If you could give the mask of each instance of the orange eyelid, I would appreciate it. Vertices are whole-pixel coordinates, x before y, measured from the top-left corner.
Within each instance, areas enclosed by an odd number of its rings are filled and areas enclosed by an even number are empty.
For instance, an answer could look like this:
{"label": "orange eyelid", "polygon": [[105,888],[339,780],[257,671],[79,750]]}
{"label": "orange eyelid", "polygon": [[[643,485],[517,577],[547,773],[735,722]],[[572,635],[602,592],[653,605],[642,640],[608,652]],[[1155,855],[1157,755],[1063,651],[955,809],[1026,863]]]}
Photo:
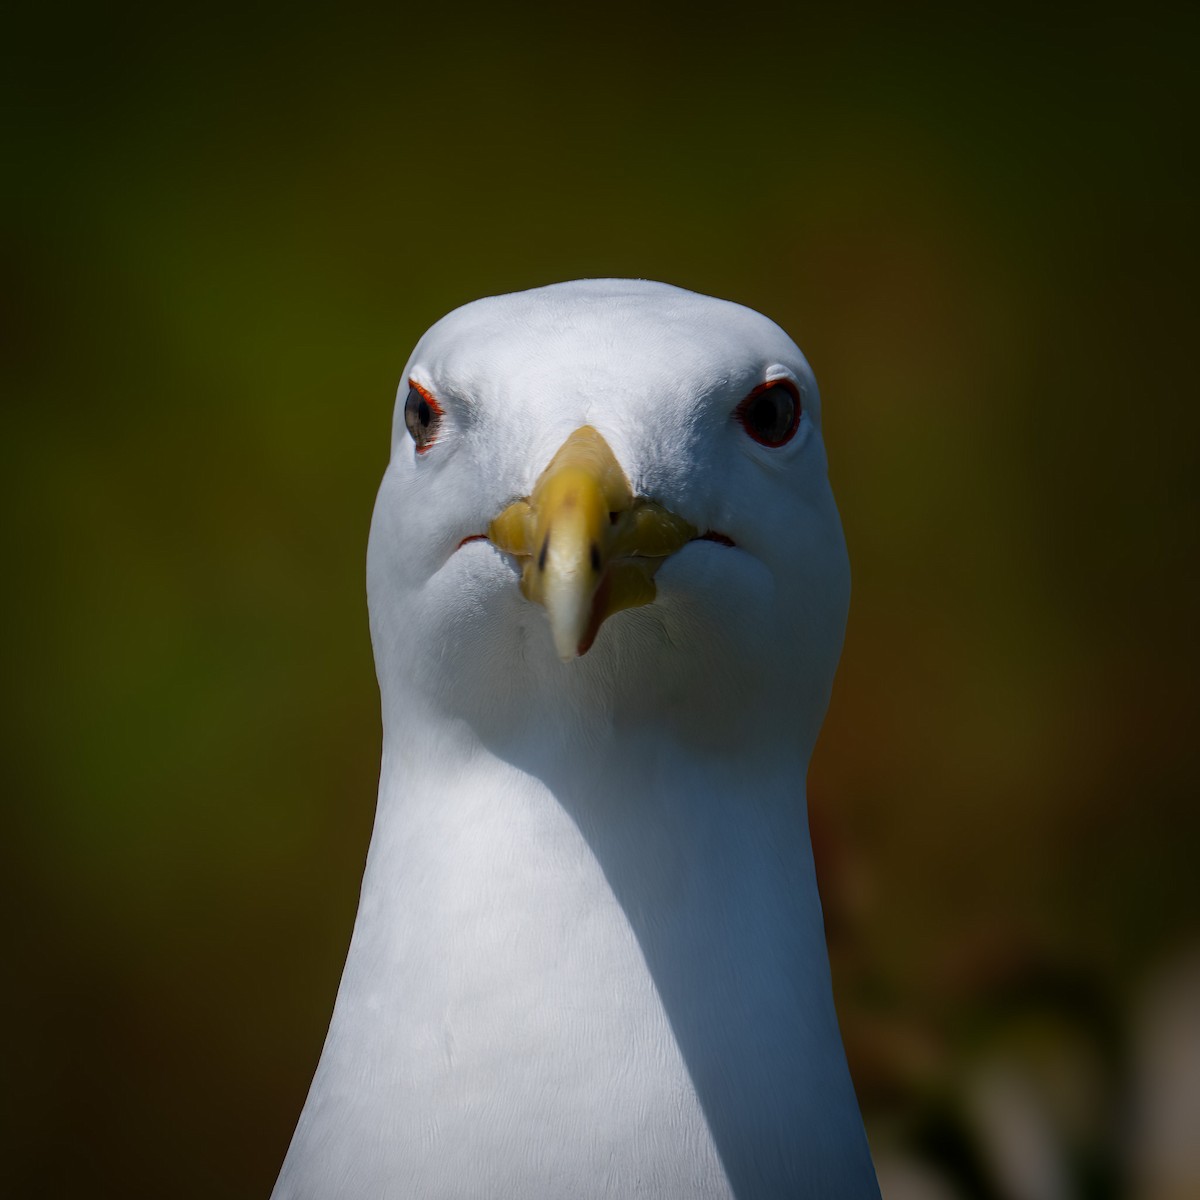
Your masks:
{"label": "orange eyelid", "polygon": [[410,378],[409,383],[410,388],[416,391],[430,406],[436,415],[441,416],[444,411],[442,407],[430,391],[414,379]]}
{"label": "orange eyelid", "polygon": [[[410,389],[416,391],[429,406],[436,417],[440,417],[444,414],[444,410],[430,391],[411,377],[408,381]],[[435,433],[425,444],[416,446],[415,450],[417,454],[424,454],[436,443],[437,437]]]}
{"label": "orange eyelid", "polygon": [[[735,414],[748,435],[755,441],[770,448],[778,448],[786,444],[793,438],[798,428],[803,411],[803,406],[799,388],[795,381],[787,377],[777,377],[765,381],[757,385],[740,401],[735,410]],[[778,442],[767,441],[757,436],[745,419],[745,413],[751,403],[760,395],[774,387],[782,387],[792,396],[795,406],[795,411],[791,425],[784,437]]]}

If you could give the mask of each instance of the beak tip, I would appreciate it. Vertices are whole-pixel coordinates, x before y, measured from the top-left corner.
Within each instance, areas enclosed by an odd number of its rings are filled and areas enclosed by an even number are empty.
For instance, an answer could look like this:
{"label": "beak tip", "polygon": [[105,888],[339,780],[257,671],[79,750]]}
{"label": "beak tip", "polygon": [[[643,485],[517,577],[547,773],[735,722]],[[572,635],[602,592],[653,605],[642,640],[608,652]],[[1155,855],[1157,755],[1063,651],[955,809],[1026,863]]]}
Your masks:
{"label": "beak tip", "polygon": [[560,661],[567,663],[581,656],[582,651],[578,639],[573,638],[568,634],[564,635],[555,629],[554,634],[555,650]]}

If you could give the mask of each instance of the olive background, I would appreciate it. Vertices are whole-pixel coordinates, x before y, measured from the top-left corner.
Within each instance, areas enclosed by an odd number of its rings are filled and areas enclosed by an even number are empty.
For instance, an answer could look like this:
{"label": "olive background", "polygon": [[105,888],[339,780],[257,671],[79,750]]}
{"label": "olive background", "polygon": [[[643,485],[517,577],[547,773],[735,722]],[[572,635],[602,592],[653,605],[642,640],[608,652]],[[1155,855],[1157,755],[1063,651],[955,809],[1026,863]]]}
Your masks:
{"label": "olive background", "polygon": [[1195,10],[1068,13],[617,5],[581,9],[281,10],[38,8],[10,15],[5,76],[3,553],[6,1004],[0,1191],[13,1196],[267,1196],[317,1060],[351,928],[373,813],[380,734],[364,597],[364,553],[400,369],[418,335],[444,312],[475,297],[588,275],[656,278],[751,305],[783,325],[806,351],[822,387],[832,477],[850,546],[855,588],[843,663],[810,778],[810,799],[843,1031],[876,1153],[918,1163],[943,1194],[1016,1196],[981,1146],[971,1074],[981,1062],[1069,1062],[1091,1100],[1061,1120],[1045,1105],[1082,1195],[1121,1195],[1131,1176],[1129,1093],[1145,989],[1200,945],[1196,629],[1200,583],[1196,384]]}

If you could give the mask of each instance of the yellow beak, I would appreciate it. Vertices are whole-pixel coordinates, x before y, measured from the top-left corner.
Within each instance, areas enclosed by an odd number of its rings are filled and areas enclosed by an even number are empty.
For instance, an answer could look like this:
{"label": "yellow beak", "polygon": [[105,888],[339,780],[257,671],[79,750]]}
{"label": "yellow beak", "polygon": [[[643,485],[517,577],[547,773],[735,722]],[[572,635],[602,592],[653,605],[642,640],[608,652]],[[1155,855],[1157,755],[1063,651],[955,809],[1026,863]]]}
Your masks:
{"label": "yellow beak", "polygon": [[653,602],[656,592],[653,575],[664,560],[697,535],[696,527],[651,501],[635,497],[622,468],[604,438],[592,426],[583,426],[570,435],[538,479],[529,498],[510,505],[491,522],[487,535],[498,547],[523,561],[521,589],[526,598],[546,608],[557,653],[564,662],[587,652],[604,620],[617,611]]}

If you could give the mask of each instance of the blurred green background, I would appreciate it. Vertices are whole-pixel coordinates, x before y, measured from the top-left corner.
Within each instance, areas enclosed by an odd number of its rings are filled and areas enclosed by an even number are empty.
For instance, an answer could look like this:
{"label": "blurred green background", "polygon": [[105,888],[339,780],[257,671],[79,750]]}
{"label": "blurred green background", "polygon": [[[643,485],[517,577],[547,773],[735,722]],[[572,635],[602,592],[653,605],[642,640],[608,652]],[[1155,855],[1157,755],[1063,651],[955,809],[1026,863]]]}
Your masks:
{"label": "blurred green background", "polygon": [[1187,1044],[1189,967],[1200,941],[1196,619],[1200,598],[1196,348],[1195,16],[1140,9],[1117,17],[758,9],[610,6],[426,14],[140,14],[44,7],[9,18],[4,208],[5,516],[7,1018],[1,1189],[8,1196],[267,1196],[318,1057],[351,927],[375,799],[380,730],[364,598],[364,548],[400,370],[419,333],[448,309],[481,295],[582,276],[652,277],[750,304],[794,334],[822,381],[832,473],[852,555],[855,589],[846,653],[810,787],[842,1024],[888,1197],[1168,1196],[1192,1168],[1155,1149],[1155,1106]]}

